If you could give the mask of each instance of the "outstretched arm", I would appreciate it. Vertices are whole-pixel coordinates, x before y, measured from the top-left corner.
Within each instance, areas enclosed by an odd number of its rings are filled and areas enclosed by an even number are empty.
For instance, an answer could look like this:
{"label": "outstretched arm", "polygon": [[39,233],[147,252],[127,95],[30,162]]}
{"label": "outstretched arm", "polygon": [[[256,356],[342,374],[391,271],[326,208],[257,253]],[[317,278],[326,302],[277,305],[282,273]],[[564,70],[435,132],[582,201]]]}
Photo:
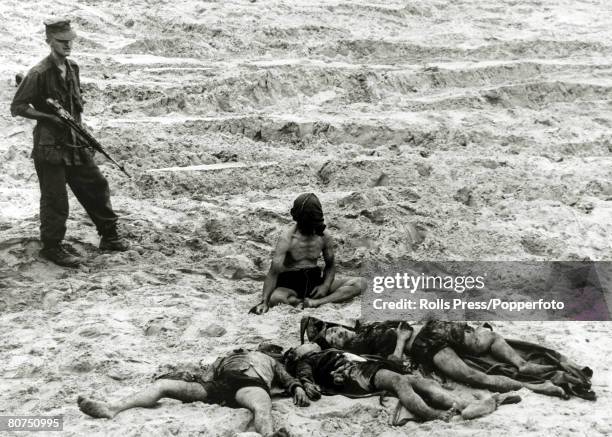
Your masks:
{"label": "outstretched arm", "polygon": [[276,361],[274,367],[275,378],[279,385],[285,389],[289,393],[293,395],[294,403],[299,406],[309,406],[308,398],[300,381],[290,375],[282,364]]}
{"label": "outstretched arm", "polygon": [[296,375],[302,384],[308,396],[311,400],[316,400],[320,399],[321,395],[321,390],[319,386],[315,384],[312,365],[308,361],[304,359],[300,359],[296,366]]}

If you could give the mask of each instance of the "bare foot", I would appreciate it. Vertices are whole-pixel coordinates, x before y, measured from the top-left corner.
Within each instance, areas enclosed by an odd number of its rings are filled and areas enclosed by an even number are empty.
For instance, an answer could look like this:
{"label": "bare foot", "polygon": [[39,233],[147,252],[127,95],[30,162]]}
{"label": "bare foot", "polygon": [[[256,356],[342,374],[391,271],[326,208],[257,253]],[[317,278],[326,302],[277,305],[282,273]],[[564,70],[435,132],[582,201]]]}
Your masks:
{"label": "bare foot", "polygon": [[464,420],[468,420],[484,416],[490,414],[496,410],[498,405],[497,399],[498,398],[494,395],[476,401],[471,403],[467,406],[461,411],[461,415]]}
{"label": "bare foot", "polygon": [[494,397],[498,406],[503,405],[515,404],[521,402],[522,400],[521,396],[517,394],[512,392],[507,392],[509,393],[498,393],[494,395]]}
{"label": "bare foot", "polygon": [[536,393],[552,396],[560,397],[564,399],[568,399],[569,397],[562,388],[556,385],[549,381],[539,384],[528,384],[527,387]]}
{"label": "bare foot", "polygon": [[519,372],[528,375],[536,375],[544,373],[555,370],[557,366],[549,365],[542,365],[534,363],[526,363],[518,368]]}
{"label": "bare foot", "polygon": [[277,431],[270,435],[270,437],[290,437],[290,435],[288,431],[284,427],[277,430]]}
{"label": "bare foot", "polygon": [[77,402],[79,409],[84,413],[92,417],[97,418],[108,418],[110,419],[114,417],[115,413],[110,409],[106,403],[85,398],[83,396],[79,396]]}
{"label": "bare foot", "polygon": [[458,408],[454,405],[448,410],[443,412],[439,415],[438,419],[442,420],[446,422],[449,422],[451,418],[461,413]]}
{"label": "bare foot", "polygon": [[302,300],[295,296],[291,296],[287,299],[287,303],[292,306],[295,307],[302,305]]}
{"label": "bare foot", "polygon": [[521,397],[511,392],[509,393],[497,393],[492,396],[481,399],[471,403],[461,411],[461,415],[464,420],[468,420],[473,419],[487,415],[493,412],[501,405],[517,403],[521,401]]}
{"label": "bare foot", "polygon": [[316,308],[323,304],[318,300],[320,299],[305,298],[303,304],[304,308]]}

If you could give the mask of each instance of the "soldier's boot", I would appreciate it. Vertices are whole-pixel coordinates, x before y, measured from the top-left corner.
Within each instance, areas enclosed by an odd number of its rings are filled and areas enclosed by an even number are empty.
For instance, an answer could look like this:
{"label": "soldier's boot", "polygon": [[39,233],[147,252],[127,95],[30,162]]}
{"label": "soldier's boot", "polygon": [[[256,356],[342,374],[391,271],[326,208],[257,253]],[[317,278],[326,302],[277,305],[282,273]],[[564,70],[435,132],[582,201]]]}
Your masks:
{"label": "soldier's boot", "polygon": [[130,247],[129,242],[125,239],[119,236],[116,229],[114,228],[102,235],[99,246],[100,250],[113,251],[127,251]]}
{"label": "soldier's boot", "polygon": [[42,257],[60,266],[67,267],[77,267],[82,263],[80,258],[69,253],[59,244],[56,245],[46,245],[41,249],[40,254]]}

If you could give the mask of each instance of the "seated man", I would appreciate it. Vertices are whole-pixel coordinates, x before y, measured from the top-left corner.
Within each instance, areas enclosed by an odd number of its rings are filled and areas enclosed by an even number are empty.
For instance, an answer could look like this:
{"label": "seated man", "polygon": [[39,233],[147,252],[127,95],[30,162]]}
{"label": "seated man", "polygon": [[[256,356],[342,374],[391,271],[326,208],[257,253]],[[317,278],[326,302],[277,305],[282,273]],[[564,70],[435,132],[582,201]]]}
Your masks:
{"label": "seated man", "polygon": [[[364,278],[335,277],[334,243],[329,231],[325,230],[324,218],[320,201],[314,193],[304,193],[295,199],[291,214],[296,223],[284,231],[278,241],[269,271],[264,281],[262,302],[251,309],[251,313],[262,314],[268,311],[269,307],[282,303],[296,306],[303,303],[304,307],[315,307],[328,303],[342,302],[351,299],[364,291],[367,285]],[[316,262],[322,254],[326,266],[322,272]]]}
{"label": "seated man", "polygon": [[[406,345],[404,351],[415,364],[439,371],[442,375],[466,384],[499,392],[506,392],[524,387],[538,393],[566,398],[572,394],[588,399],[594,399],[595,395],[590,389],[590,368],[580,368],[555,351],[536,345],[523,342],[533,352],[529,360],[522,355],[501,336],[486,327],[474,328],[462,322],[429,321],[422,328],[416,327]],[[388,322],[359,325],[353,328],[322,321],[312,317],[307,317],[302,320],[302,338],[305,332],[310,340],[320,344],[357,353],[386,354],[393,348],[393,332],[389,330],[387,325],[399,322]],[[475,357],[490,356],[495,360],[484,372],[482,366],[471,365],[476,362]],[[541,357],[544,364],[536,362],[535,356]]]}
{"label": "seated man", "polygon": [[[119,413],[128,409],[138,407],[150,408],[154,406],[159,399],[166,397],[187,402],[196,402],[215,403],[237,408],[242,407],[249,409],[253,413],[255,429],[264,436],[284,437],[289,435],[283,427],[273,433],[270,390],[274,382],[293,394],[295,404],[301,406],[309,405],[307,396],[300,383],[288,374],[282,364],[275,359],[270,351],[261,349],[264,351],[251,351],[237,350],[224,357],[216,359],[206,375],[200,375],[195,378],[184,378],[187,380],[160,379],[154,382],[150,387],[116,402],[101,402],[79,396],[78,405],[81,411],[95,418],[112,418]],[[162,378],[172,378],[166,375]]]}
{"label": "seated man", "polygon": [[[312,400],[319,399],[322,389],[327,392],[357,395],[387,391],[397,396],[401,405],[418,418],[424,420],[442,419],[447,420],[455,414],[460,413],[464,419],[476,418],[493,412],[500,403],[520,402],[520,397],[496,395],[485,400],[469,403],[452,395],[441,387],[436,381],[412,375],[402,375],[400,366],[388,360],[365,358],[333,348],[322,351],[320,345],[313,343],[307,343],[286,352],[285,359],[288,370],[297,376]],[[397,346],[394,353],[396,359],[401,359],[401,354],[406,342],[411,336],[411,329],[397,328]]]}

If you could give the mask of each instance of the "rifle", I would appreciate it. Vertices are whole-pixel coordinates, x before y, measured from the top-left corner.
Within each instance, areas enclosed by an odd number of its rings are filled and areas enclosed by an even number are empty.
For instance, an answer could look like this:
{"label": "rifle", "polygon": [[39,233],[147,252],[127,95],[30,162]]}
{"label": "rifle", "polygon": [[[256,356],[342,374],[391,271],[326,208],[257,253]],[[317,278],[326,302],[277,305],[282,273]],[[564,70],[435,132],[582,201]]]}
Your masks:
{"label": "rifle", "polygon": [[99,152],[120,169],[127,177],[132,178],[125,169],[123,165],[119,164],[109,153],[104,150],[102,146],[85,127],[80,124],[72,117],[70,113],[63,108],[56,100],[47,97],[46,102],[52,109],[55,115],[59,117],[62,122],[87,142],[87,144],[95,150]]}

